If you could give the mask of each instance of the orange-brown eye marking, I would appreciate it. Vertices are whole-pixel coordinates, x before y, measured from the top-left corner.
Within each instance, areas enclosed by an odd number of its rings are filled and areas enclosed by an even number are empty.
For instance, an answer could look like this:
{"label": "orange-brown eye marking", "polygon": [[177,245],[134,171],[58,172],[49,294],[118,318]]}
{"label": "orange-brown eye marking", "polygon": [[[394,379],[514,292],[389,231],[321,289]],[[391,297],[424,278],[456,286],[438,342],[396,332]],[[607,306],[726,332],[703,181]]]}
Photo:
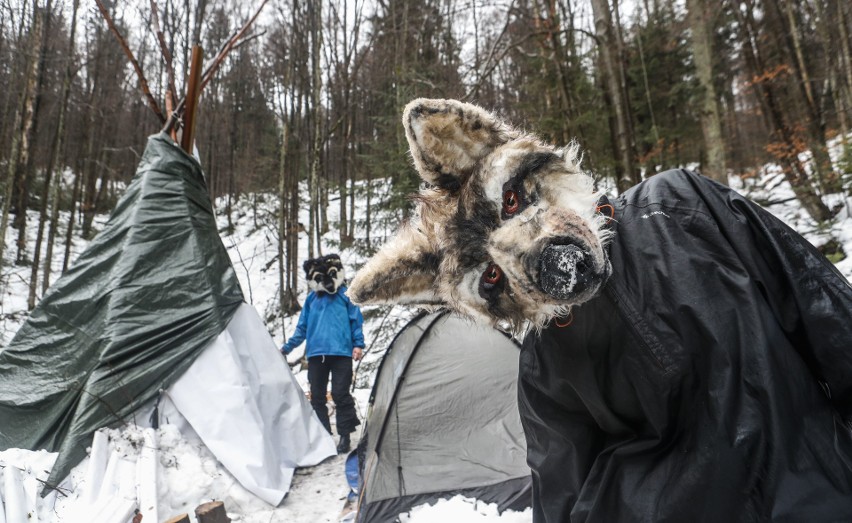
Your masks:
{"label": "orange-brown eye marking", "polygon": [[498,284],[501,280],[503,276],[503,272],[498,265],[491,263],[486,269],[482,276],[482,280],[484,284],[492,286]]}
{"label": "orange-brown eye marking", "polygon": [[520,201],[517,193],[513,190],[506,190],[503,195],[503,210],[507,215],[512,215],[518,211],[520,207]]}

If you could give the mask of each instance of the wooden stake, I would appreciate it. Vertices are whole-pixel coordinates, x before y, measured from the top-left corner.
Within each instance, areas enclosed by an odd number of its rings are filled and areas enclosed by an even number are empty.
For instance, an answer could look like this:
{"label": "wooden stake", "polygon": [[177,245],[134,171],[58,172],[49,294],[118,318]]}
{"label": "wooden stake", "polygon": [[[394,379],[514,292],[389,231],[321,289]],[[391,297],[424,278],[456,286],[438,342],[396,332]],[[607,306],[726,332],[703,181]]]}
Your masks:
{"label": "wooden stake", "polygon": [[194,45],[192,49],[190,72],[188,83],[186,98],[186,106],[183,130],[181,141],[181,146],[188,154],[192,154],[192,148],[194,137],[196,111],[199,97],[200,97],[201,77],[203,57],[203,48],[199,45]]}
{"label": "wooden stake", "polygon": [[219,501],[212,501],[198,506],[195,510],[196,517],[199,523],[230,523],[230,518],[228,518],[223,502]]}

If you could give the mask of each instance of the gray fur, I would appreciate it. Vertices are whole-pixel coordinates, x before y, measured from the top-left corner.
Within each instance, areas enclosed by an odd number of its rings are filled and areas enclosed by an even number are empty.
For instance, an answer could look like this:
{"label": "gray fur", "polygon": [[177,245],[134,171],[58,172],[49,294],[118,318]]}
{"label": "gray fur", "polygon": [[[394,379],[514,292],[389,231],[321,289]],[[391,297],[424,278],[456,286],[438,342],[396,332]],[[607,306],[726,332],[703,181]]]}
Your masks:
{"label": "gray fur", "polygon": [[507,321],[518,326],[528,321],[540,327],[554,317],[566,315],[571,307],[595,296],[611,271],[604,249],[609,234],[595,206],[599,196],[590,177],[581,170],[577,145],[557,148],[514,128],[491,113],[473,105],[451,100],[418,99],[408,104],[402,118],[415,167],[422,178],[434,187],[419,191],[416,216],[359,271],[349,288],[349,297],[360,304],[401,303],[446,306],[468,315],[494,322]]}

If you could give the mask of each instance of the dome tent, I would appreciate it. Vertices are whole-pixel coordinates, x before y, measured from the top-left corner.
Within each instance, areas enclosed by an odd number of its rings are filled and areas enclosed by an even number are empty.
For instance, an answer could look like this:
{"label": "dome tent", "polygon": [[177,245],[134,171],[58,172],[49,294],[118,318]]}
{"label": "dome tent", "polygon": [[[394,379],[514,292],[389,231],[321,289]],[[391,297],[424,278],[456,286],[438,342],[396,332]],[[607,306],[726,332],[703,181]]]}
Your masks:
{"label": "dome tent", "polygon": [[179,148],[167,134],[151,136],[136,173],[105,227],[67,272],[53,285],[0,357],[0,448],[44,449],[59,453],[48,483],[56,486],[85,455],[95,430],[133,420],[142,422],[147,416],[132,416],[150,405],[160,390],[168,390],[170,399],[215,456],[246,488],[271,504],[278,504],[288,491],[294,467],[314,464],[335,453],[333,440],[323,429],[253,307],[245,304],[236,276],[217,229],[203,174],[197,161]]}
{"label": "dome tent", "polygon": [[415,506],[458,495],[462,495],[497,504],[499,509],[523,510],[531,504],[531,476],[526,461],[526,446],[517,407],[516,391],[519,348],[515,340],[496,330],[441,311],[416,317],[393,340],[378,369],[370,399],[370,407],[359,452],[361,460],[362,480],[358,521],[371,523],[392,521]]}

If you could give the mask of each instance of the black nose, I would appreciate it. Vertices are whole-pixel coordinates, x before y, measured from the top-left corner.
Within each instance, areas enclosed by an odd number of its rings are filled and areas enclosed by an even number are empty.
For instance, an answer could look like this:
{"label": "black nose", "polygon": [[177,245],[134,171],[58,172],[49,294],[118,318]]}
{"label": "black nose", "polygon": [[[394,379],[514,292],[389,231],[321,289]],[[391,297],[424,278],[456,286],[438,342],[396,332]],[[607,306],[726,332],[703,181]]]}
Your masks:
{"label": "black nose", "polygon": [[567,300],[585,290],[595,278],[594,270],[589,263],[588,254],[576,245],[568,244],[566,245],[550,245],[543,250],[539,258],[540,268],[540,287],[546,293],[558,299]]}
{"label": "black nose", "polygon": [[335,290],[335,286],[334,281],[328,278],[326,278],[322,283],[323,286],[328,293],[333,293]]}

